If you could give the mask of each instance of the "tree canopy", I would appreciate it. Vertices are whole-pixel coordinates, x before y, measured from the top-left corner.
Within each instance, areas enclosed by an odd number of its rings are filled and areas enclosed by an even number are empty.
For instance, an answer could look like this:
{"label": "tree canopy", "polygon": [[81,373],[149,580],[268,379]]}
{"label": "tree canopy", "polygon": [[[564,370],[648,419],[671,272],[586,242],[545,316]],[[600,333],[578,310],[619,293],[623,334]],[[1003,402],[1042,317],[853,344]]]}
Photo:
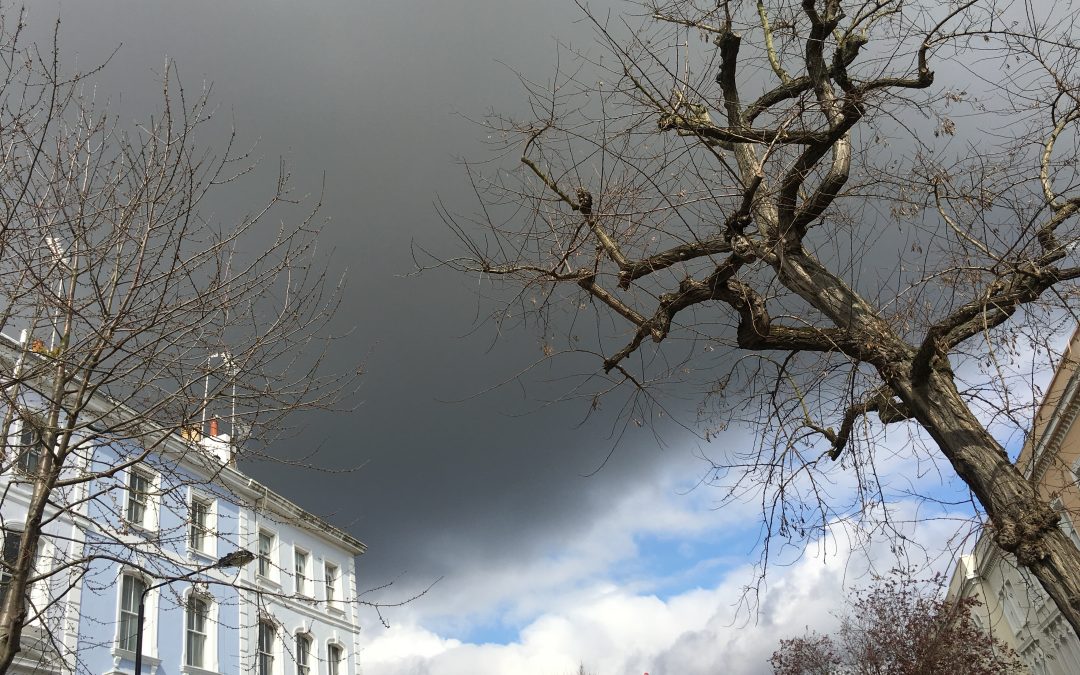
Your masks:
{"label": "tree canopy", "polygon": [[[694,397],[705,439],[739,423],[754,429],[756,444],[713,453],[714,480],[727,499],[760,498],[768,535],[809,538],[839,520],[877,512],[890,493],[878,478],[885,427],[909,429],[913,440],[903,448],[920,473],[940,459],[966,484],[1000,546],[1037,577],[1074,627],[1080,630],[1080,553],[1058,528],[1059,514],[1037,496],[988,427],[1001,420],[1023,426],[1037,394],[1018,395],[1009,359],[1044,352],[1056,335],[1074,328],[1080,179],[1076,164],[1080,107],[1076,19],[1068,3],[798,0],[701,2],[653,1],[621,16],[582,9],[595,30],[600,50],[575,50],[546,83],[522,77],[533,118],[491,116],[486,123],[499,151],[521,161],[492,172],[479,162],[468,169],[483,208],[474,217],[443,209],[444,219],[462,240],[462,255],[442,262],[513,288],[514,301],[494,314],[500,323],[524,316],[543,332],[545,356],[574,352],[593,355],[597,369],[573,390],[598,402],[624,391],[624,422],[646,424],[667,413],[671,400]],[[854,500],[833,499],[833,484],[850,474],[858,485]]]}
{"label": "tree canopy", "polygon": [[979,603],[972,597],[953,602],[943,600],[941,578],[920,582],[907,570],[894,570],[889,576],[877,579],[875,585],[852,592],[838,630],[828,635],[812,631],[801,637],[783,639],[769,661],[776,675],[874,675],[885,673],[892,675],[1001,675],[1026,672],[1016,653],[1006,645],[980,629],[972,615]]}

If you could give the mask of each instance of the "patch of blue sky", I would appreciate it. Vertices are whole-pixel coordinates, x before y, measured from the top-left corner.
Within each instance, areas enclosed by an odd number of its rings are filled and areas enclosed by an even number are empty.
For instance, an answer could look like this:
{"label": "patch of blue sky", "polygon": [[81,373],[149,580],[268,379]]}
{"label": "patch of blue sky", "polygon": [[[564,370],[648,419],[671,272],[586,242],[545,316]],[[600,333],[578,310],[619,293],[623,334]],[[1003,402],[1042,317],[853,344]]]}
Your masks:
{"label": "patch of blue sky", "polygon": [[971,498],[966,484],[962,481],[948,462],[935,451],[935,456],[932,461],[913,461],[906,464],[899,470],[889,475],[879,477],[882,485],[882,496],[888,501],[895,501],[925,498],[930,501],[950,505],[949,508],[963,508],[963,504]]}
{"label": "patch of blue sky", "polygon": [[[663,533],[637,534],[635,538],[636,554],[616,561],[606,569],[595,571],[571,582],[580,589],[599,583],[612,585],[627,593],[654,596],[664,601],[698,588],[716,588],[731,570],[756,560],[759,537],[759,522],[749,522],[743,531],[728,524],[722,531],[718,528],[686,535]],[[524,612],[511,601],[478,615],[450,617],[425,622],[425,627],[445,638],[451,638],[474,644],[509,644],[520,640],[520,632],[545,611],[540,606]],[[570,587],[560,591],[573,592]]]}
{"label": "patch of blue sky", "polygon": [[442,637],[457,639],[463,642],[480,645],[487,644],[507,645],[519,641],[521,632],[526,624],[505,620],[506,614],[501,615],[477,622],[471,622],[466,625],[459,626],[458,630],[439,633]]}
{"label": "patch of blue sky", "polygon": [[1010,459],[1015,462],[1018,457],[1026,439],[1026,434],[1017,431],[1009,434],[1006,438],[997,438],[1003,445]]}
{"label": "patch of blue sky", "polygon": [[482,612],[474,612],[449,616],[428,617],[423,623],[423,627],[445,639],[455,639],[465,643],[506,645],[519,640],[521,630],[533,620],[536,616],[522,617],[509,603],[501,603]]}
{"label": "patch of blue sky", "polygon": [[674,536],[650,534],[636,537],[637,555],[614,566],[610,572],[612,582],[641,594],[654,595],[663,601],[697,588],[714,588],[732,570],[756,560],[757,527],[752,530],[723,534],[714,531],[691,536]]}

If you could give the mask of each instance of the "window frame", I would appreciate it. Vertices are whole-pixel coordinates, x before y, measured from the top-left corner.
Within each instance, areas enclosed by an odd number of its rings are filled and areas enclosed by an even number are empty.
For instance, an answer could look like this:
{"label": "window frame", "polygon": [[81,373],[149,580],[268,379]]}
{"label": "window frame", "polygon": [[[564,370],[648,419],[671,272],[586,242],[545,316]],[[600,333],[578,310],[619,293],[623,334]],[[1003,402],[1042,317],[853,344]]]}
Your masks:
{"label": "window frame", "polygon": [[[336,608],[338,602],[339,590],[339,585],[341,577],[341,567],[332,562],[328,561],[324,561],[324,598],[328,608]],[[330,574],[332,569],[335,574]]]}
{"label": "window frame", "polygon": [[[9,567],[15,565],[21,552],[21,538],[24,530],[9,527],[0,528],[0,566],[0,603],[6,598],[7,590],[14,576]],[[14,548],[10,547],[10,542],[14,542]]]}
{"label": "window frame", "polygon": [[[25,416],[19,416],[19,427],[16,434],[18,453],[14,464],[21,473],[32,476],[37,475],[40,471],[42,461],[46,450],[46,446],[41,430],[27,420]],[[28,457],[36,457],[33,467],[29,466]],[[32,452],[27,448],[34,448]]]}
{"label": "window frame", "polygon": [[[55,599],[52,595],[53,591],[50,584],[50,578],[45,578],[29,584],[26,590],[28,617],[28,623],[42,625],[48,618],[45,611],[55,604]],[[47,569],[51,569],[51,564],[56,561],[57,551],[55,544],[50,541],[47,534],[42,533],[31,561],[31,574],[35,576],[40,574]]]}
{"label": "window frame", "polygon": [[335,642],[328,642],[326,651],[327,675],[346,675],[342,671],[341,667],[344,662],[344,650],[342,646]]}
{"label": "window frame", "polygon": [[[189,512],[188,517],[188,527],[187,546],[190,553],[212,558],[216,557],[217,547],[216,526],[217,516],[215,499],[206,495],[196,492],[192,490],[188,503]],[[205,522],[201,525],[197,525],[195,517],[197,505],[205,508]],[[194,540],[197,530],[202,539],[201,545],[197,546]]]}
{"label": "window frame", "polygon": [[[278,557],[279,539],[277,531],[261,526],[257,528],[256,543],[256,566],[255,570],[257,578],[278,584],[280,566],[277,559]],[[264,536],[269,538],[269,550],[264,553],[262,546]]]}
{"label": "window frame", "polygon": [[[185,667],[209,670],[213,664],[213,659],[209,658],[212,647],[211,621],[212,599],[205,594],[197,591],[189,592],[185,602],[184,635],[184,655],[182,660]],[[201,627],[192,627],[192,618],[200,615],[192,612],[194,605],[201,605],[204,611],[201,615],[202,623]],[[198,663],[192,661],[196,650],[192,649],[193,645],[193,638],[201,638]]]}
{"label": "window frame", "polygon": [[1006,578],[1003,582],[1000,590],[998,596],[1006,621],[1014,635],[1019,633],[1027,624],[1028,620],[1026,616],[1028,610],[1027,603],[1021,608],[1019,598],[1010,579]]}
{"label": "window frame", "polygon": [[[117,626],[114,644],[117,650],[132,654],[136,651],[138,630],[138,607],[141,599],[144,606],[144,622],[143,631],[144,635],[155,635],[156,614],[153,599],[154,593],[148,590],[151,584],[143,574],[133,570],[122,570],[120,583],[117,587]],[[129,579],[133,585],[130,598],[132,603],[130,607],[125,607],[125,588]],[[157,650],[156,640],[151,640],[149,647],[144,640],[144,654],[149,651],[151,656],[155,656]],[[140,584],[142,588],[141,592],[134,584]],[[130,628],[124,632],[125,624]]]}
{"label": "window frame", "polygon": [[[158,524],[158,518],[157,501],[155,495],[158,488],[158,474],[141,465],[129,467],[124,485],[125,497],[123,519],[129,526],[146,531],[156,531]],[[137,521],[132,516],[132,508],[133,504],[142,506],[143,510],[141,519]],[[137,478],[146,481],[146,487],[142,490],[138,490],[133,487],[133,481]],[[139,501],[138,495],[142,495],[142,502]]]}
{"label": "window frame", "polygon": [[310,633],[306,632],[297,632],[295,635],[295,643],[294,647],[295,651],[294,657],[296,668],[296,675],[312,675],[313,648],[314,640]]}
{"label": "window frame", "polygon": [[1067,511],[1061,498],[1057,497],[1050,502],[1051,508],[1057,512],[1061,517],[1059,521],[1059,527],[1069,538],[1076,548],[1080,548],[1080,536],[1074,524],[1071,513]]}
{"label": "window frame", "polygon": [[[313,580],[310,576],[310,571],[312,559],[312,555],[310,551],[294,545],[293,568],[293,573],[295,589],[296,594],[308,597],[312,596],[309,587]],[[303,559],[303,565],[299,564]]]}
{"label": "window frame", "polygon": [[256,661],[254,675],[275,675],[274,667],[275,663],[277,635],[277,626],[271,619],[263,617],[258,620],[256,631],[256,649],[255,653]]}

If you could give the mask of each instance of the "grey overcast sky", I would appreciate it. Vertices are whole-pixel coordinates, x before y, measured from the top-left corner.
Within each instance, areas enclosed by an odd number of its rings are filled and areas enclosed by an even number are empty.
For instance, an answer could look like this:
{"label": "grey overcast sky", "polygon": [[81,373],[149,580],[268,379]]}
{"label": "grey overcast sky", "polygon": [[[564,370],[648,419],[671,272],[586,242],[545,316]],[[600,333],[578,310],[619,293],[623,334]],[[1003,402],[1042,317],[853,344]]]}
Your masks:
{"label": "grey overcast sky", "polygon": [[[354,413],[310,416],[304,433],[275,450],[285,456],[304,456],[317,444],[320,465],[363,468],[347,474],[300,471],[264,463],[248,469],[273,488],[350,531],[370,546],[358,565],[362,589],[395,580],[395,586],[370,597],[390,602],[442,579],[423,599],[385,613],[394,628],[383,630],[373,612],[364,614],[367,675],[516,673],[560,675],[583,661],[601,673],[705,674],[727,663],[730,672],[760,672],[780,632],[799,633],[811,615],[826,617],[847,570],[841,555],[814,568],[812,556],[778,577],[773,587],[787,590],[787,603],[765,602],[761,622],[742,624],[734,613],[754,542],[753,512],[715,512],[709,491],[691,489],[704,469],[697,443],[675,429],[663,430],[663,445],[647,430],[632,430],[599,473],[613,443],[609,409],[587,421],[584,401],[544,407],[542,399],[559,391],[558,376],[596,365],[568,362],[533,370],[518,382],[488,391],[541,356],[541,344],[528,329],[502,334],[476,320],[497,307],[472,280],[441,270],[415,276],[410,244],[452,256],[455,243],[434,212],[435,196],[461,211],[473,208],[464,171],[455,158],[486,158],[483,130],[469,121],[489,111],[524,112],[525,99],[514,70],[542,82],[557,62],[556,38],[576,46],[591,42],[591,32],[570,0],[308,0],[71,0],[32,3],[28,14],[33,35],[45,40],[58,15],[64,63],[86,69],[115,54],[99,78],[100,93],[126,123],[147,117],[161,105],[158,75],[169,58],[190,91],[211,83],[222,117],[234,120],[242,142],[258,142],[261,171],[219,194],[221,218],[258,204],[272,189],[279,156],[287,160],[298,192],[317,192],[325,180],[323,248],[332,274],[347,273],[348,286],[335,327],[353,331],[332,358],[342,368],[363,360],[365,372]],[[744,442],[735,434],[708,448]]]}
{"label": "grey overcast sky", "polygon": [[[485,158],[484,131],[469,121],[492,109],[512,113],[523,109],[524,99],[515,69],[538,80],[550,76],[556,59],[556,39],[585,42],[591,35],[572,3],[480,0],[459,2],[318,0],[306,3],[259,0],[201,1],[117,0],[101,2],[33,3],[28,12],[32,35],[44,42],[58,15],[64,63],[86,69],[115,54],[96,81],[122,121],[138,121],[161,107],[159,73],[171,59],[186,89],[199,90],[209,82],[221,114],[234,120],[242,142],[255,142],[264,166],[255,178],[218,194],[222,214],[256,205],[271,191],[279,157],[286,159],[299,192],[317,192],[325,176],[324,218],[329,219],[320,240],[332,273],[346,272],[348,287],[335,326],[355,330],[333,358],[343,367],[362,359],[365,371],[355,413],[315,416],[294,445],[322,445],[316,462],[332,467],[364,466],[347,476],[281,469],[269,463],[249,468],[256,476],[313,511],[347,528],[370,546],[360,562],[361,587],[398,579],[394,588],[376,597],[389,601],[443,578],[427,597],[402,612],[412,613],[463,598],[463,570],[520,568],[593,531],[596,517],[671,463],[685,468],[685,480],[695,479],[700,466],[673,431],[666,451],[647,432],[623,442],[604,470],[589,478],[613,445],[602,414],[580,426],[587,409],[580,403],[546,407],[516,384],[482,394],[540,356],[540,343],[526,329],[496,338],[491,325],[474,330],[477,317],[496,307],[479,296],[475,282],[445,271],[414,276],[411,242],[452,255],[453,243],[433,208],[436,196],[465,210],[473,208],[460,156]],[[454,614],[484,613],[487,629],[504,622],[488,604],[464,602]],[[558,373],[540,369],[525,380],[547,394],[558,390],[541,384]],[[306,454],[310,447],[277,447],[281,454]],[[459,637],[470,637],[463,623],[445,628]]]}

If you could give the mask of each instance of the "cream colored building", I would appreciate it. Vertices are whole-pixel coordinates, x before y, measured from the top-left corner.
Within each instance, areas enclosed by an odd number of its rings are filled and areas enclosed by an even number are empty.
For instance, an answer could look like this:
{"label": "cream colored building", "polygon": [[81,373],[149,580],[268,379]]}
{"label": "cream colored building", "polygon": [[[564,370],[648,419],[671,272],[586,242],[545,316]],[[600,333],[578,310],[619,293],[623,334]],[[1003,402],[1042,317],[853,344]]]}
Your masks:
{"label": "cream colored building", "polygon": [[[1038,675],[1080,675],[1080,641],[1034,578],[1018,568],[1010,555],[1003,553],[985,533],[971,553],[962,557],[950,581],[948,597],[977,597],[983,604],[975,617],[979,626],[1016,650],[1032,672]],[[1035,418],[1033,431],[1021,451],[1017,464],[1028,478],[1038,485],[1039,493],[1062,512],[1061,526],[1080,547],[1080,490],[1077,483],[1080,472],[1080,425],[1074,425],[1080,406],[1080,332],[1080,328],[1074,334]]]}

